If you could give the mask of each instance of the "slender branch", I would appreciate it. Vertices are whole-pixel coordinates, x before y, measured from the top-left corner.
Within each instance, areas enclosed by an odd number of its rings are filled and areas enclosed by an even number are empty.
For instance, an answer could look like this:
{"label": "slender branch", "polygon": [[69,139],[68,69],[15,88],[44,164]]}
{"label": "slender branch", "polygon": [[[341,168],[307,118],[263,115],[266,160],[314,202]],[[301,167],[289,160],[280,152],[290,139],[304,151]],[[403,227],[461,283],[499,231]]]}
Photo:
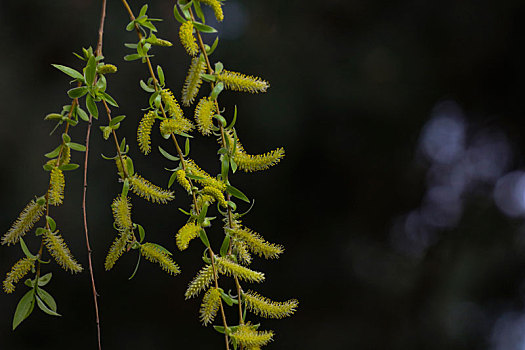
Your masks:
{"label": "slender branch", "polygon": [[[90,139],[93,116],[90,113],[86,134],[86,148],[84,162],[83,185],[83,191],[82,206],[84,230],[86,243],[86,247],[88,255],[88,263],[91,281],[97,329],[97,335],[98,349],[101,350],[101,331],[98,301],[98,297],[99,295],[96,288],[93,265],[92,262],[92,249],[90,244],[87,217],[86,201],[88,184],[87,181],[88,163]],[[97,45],[95,55],[100,57],[102,54],[103,39],[105,16],[106,18],[106,0],[102,0],[102,6],[101,11]]]}

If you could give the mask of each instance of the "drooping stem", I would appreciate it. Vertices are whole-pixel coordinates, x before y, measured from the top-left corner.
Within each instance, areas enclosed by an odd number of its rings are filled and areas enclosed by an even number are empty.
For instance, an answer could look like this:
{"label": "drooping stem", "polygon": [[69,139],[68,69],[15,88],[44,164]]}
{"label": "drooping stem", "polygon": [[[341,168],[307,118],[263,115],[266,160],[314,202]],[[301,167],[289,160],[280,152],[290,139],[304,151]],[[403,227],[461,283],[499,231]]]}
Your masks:
{"label": "drooping stem", "polygon": [[[86,148],[84,162],[83,185],[83,191],[82,206],[84,230],[86,243],[86,247],[88,255],[88,264],[90,275],[92,290],[95,312],[95,316],[97,328],[97,339],[98,349],[101,350],[101,329],[98,302],[98,297],[99,295],[96,288],[93,265],[92,262],[92,249],[90,244],[87,220],[87,214],[86,201],[88,184],[87,181],[88,163],[90,139],[93,116],[90,113],[86,134],[86,139],[85,143]],[[101,57],[102,53],[104,26],[106,14],[106,0],[102,0],[102,4],[98,34],[98,40],[95,55]]]}

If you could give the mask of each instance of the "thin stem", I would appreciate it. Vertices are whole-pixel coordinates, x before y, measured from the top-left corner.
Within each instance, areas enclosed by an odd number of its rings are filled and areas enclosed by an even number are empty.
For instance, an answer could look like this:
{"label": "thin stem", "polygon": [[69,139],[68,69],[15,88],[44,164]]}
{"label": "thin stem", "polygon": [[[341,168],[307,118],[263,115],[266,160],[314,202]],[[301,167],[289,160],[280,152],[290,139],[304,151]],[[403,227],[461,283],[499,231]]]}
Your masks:
{"label": "thin stem", "polygon": [[[87,217],[87,211],[86,202],[88,185],[87,180],[88,164],[90,140],[92,121],[93,116],[90,113],[86,134],[86,148],[84,161],[83,184],[83,190],[82,207],[84,230],[86,243],[86,247],[88,255],[88,263],[90,275],[92,290],[95,312],[95,317],[97,329],[97,341],[98,349],[101,350],[101,329],[98,302],[98,297],[99,295],[96,288],[93,265],[92,262],[92,249],[90,244]],[[98,40],[95,55],[101,57],[102,53],[104,26],[106,14],[106,0],[102,0],[102,4],[98,34]]]}

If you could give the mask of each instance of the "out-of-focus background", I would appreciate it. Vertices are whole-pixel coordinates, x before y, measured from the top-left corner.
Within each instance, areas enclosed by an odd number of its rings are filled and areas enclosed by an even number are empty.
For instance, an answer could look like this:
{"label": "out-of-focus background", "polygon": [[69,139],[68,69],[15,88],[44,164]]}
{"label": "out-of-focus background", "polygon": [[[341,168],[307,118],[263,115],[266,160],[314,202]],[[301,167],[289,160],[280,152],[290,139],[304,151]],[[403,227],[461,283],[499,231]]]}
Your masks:
{"label": "out-of-focus background", "polygon": [[[263,173],[235,174],[232,182],[257,201],[244,223],[287,249],[279,261],[256,260],[253,267],[265,272],[268,280],[259,286],[248,286],[277,301],[297,297],[301,304],[295,316],[282,320],[261,320],[261,329],[275,329],[276,337],[268,349],[477,349],[510,350],[525,348],[525,151],[523,38],[525,18],[524,1],[360,1],[227,1],[224,6],[225,22],[219,25],[221,40],[213,59],[222,61],[226,68],[264,77],[272,84],[267,94],[251,95],[229,92],[220,95],[229,119],[236,104],[239,110],[238,131],[247,151],[255,154],[284,145],[287,155],[281,164]],[[89,0],[23,1],[1,0],[0,13],[2,52],[0,56],[0,231],[6,231],[29,200],[45,191],[49,175],[42,170],[44,154],[57,146],[60,134],[48,135],[54,125],[42,118],[67,103],[68,78],[50,65],[55,62],[80,69],[80,63],[71,53],[96,43],[100,1]],[[146,227],[148,239],[169,247],[184,273],[174,278],[144,260],[135,279],[127,281],[135,266],[136,252],[124,255],[111,272],[104,272],[103,258],[114,237],[110,204],[120,190],[113,163],[101,159],[100,154],[113,155],[113,144],[104,142],[97,127],[106,123],[104,115],[93,129],[90,161],[88,207],[105,349],[221,349],[224,339],[210,327],[204,328],[198,322],[199,299],[183,301],[185,287],[199,268],[202,245],[196,240],[185,253],[176,250],[174,235],[186,220],[176,207],[188,207],[188,199],[179,188],[175,202],[167,206],[153,205],[134,197],[134,220]],[[13,295],[0,294],[0,349],[95,349],[95,331],[89,273],[72,276],[53,263],[44,267],[55,275],[47,288],[57,299],[62,318],[50,317],[37,310],[14,332],[10,331],[12,314],[26,287],[21,283]],[[146,158],[138,152],[135,130],[148,99],[137,83],[147,76],[146,67],[138,62],[123,62],[124,42],[136,42],[135,33],[124,31],[128,20],[120,1],[109,1],[104,46],[106,62],[118,65],[119,73],[108,77],[109,91],[122,107],[112,113],[128,115],[118,134],[129,139],[136,169],[155,183],[165,186],[170,174],[162,169],[173,166],[155,151]],[[159,36],[175,42],[174,48],[155,48],[153,62],[163,66],[169,86],[178,98],[189,60],[177,40],[179,24],[172,18],[173,1],[153,0],[147,13],[166,20],[158,25]],[[68,173],[65,204],[51,212],[72,251],[85,267],[87,262],[81,217],[81,170]],[[193,142],[192,153],[210,172],[218,171],[215,140],[198,136]],[[3,276],[22,255],[20,248],[0,246],[0,271]],[[80,124],[72,131],[73,141],[84,142],[85,124]],[[156,132],[152,143],[171,147]],[[27,242],[35,252],[39,239],[28,235]],[[130,2],[136,14],[144,3]],[[73,160],[81,164],[84,155],[75,152]],[[218,245],[219,231],[211,239]]]}

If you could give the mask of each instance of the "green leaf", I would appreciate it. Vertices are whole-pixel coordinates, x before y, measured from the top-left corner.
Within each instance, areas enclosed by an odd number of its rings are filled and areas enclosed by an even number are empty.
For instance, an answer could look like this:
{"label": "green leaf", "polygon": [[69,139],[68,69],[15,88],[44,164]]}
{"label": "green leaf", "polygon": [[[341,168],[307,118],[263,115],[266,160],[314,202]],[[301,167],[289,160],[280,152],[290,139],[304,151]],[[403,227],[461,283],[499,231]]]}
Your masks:
{"label": "green leaf", "polygon": [[106,79],[104,75],[100,75],[100,77],[97,81],[95,85],[98,90],[102,92],[106,92],[105,91],[107,87],[107,84]]}
{"label": "green leaf", "polygon": [[64,133],[62,135],[62,140],[66,143],[70,142],[71,140],[70,136],[68,134]]}
{"label": "green leaf", "polygon": [[134,174],[134,167],[132,159],[130,157],[126,157],[126,168],[129,176],[133,176]]}
{"label": "green leaf", "polygon": [[222,180],[225,182],[227,182],[228,178],[229,166],[229,156],[225,155],[222,155],[221,158],[221,172]]}
{"label": "green leaf", "polygon": [[204,229],[201,229],[200,231],[200,235],[199,235],[201,240],[205,246],[209,248],[210,246],[210,244],[208,238]]}
{"label": "green leaf", "polygon": [[50,159],[57,157],[59,155],[61,147],[61,145],[60,145],[52,151],[43,155],[47,158],[51,158]]}
{"label": "green leaf", "polygon": [[232,201],[227,201],[228,206],[234,211],[235,211],[237,207],[236,208],[236,204]]}
{"label": "green leaf", "polygon": [[35,259],[36,258],[29,250],[22,237],[20,237],[20,244],[23,251],[26,256],[27,257],[31,259]]}
{"label": "green leaf", "polygon": [[204,205],[201,210],[197,219],[197,222],[200,224],[202,224],[204,221],[205,220],[208,208],[208,205]]}
{"label": "green leaf", "polygon": [[227,305],[232,306],[233,306],[234,303],[238,303],[238,301],[234,299],[225,293],[224,292],[223,290],[220,290],[221,295],[222,299],[226,302]]}
{"label": "green leaf", "polygon": [[164,73],[160,65],[158,65],[157,68],[157,72],[159,79],[160,85],[163,86],[164,86],[165,82],[165,78]]}
{"label": "green leaf", "polygon": [[55,312],[57,311],[57,305],[53,297],[46,291],[40,288],[37,288],[36,291],[37,291],[37,295],[49,308],[50,309]]}
{"label": "green leaf", "polygon": [[83,81],[84,79],[83,75],[79,72],[74,69],[71,68],[66,66],[56,64],[52,64],[52,66],[58,69],[69,76],[75,79],[77,79]]}
{"label": "green leaf", "polygon": [[141,225],[137,224],[139,231],[140,240],[139,243],[142,243],[145,237],[145,231],[143,227]]}
{"label": "green leaf", "polygon": [[162,147],[158,146],[158,148],[161,154],[167,159],[173,161],[179,161],[179,158],[175,156],[172,155],[163,149]]}
{"label": "green leaf", "polygon": [[99,94],[103,96],[103,99],[109,103],[111,105],[118,108],[119,107],[116,101],[108,94],[104,92],[100,91]]}
{"label": "green leaf", "polygon": [[127,117],[125,115],[121,115],[113,118],[112,118],[111,122],[109,124],[110,127],[118,123],[119,123]]}
{"label": "green leaf", "polygon": [[86,146],[73,142],[69,142],[65,144],[73,150],[81,152],[85,152],[86,150]]}
{"label": "green leaf", "polygon": [[199,1],[194,1],[194,6],[197,16],[201,19],[202,23],[205,23],[205,17],[204,15]]}
{"label": "green leaf", "polygon": [[176,172],[173,172],[170,177],[169,180],[168,184],[168,188],[172,188],[171,187],[176,179]]}
{"label": "green leaf", "polygon": [[36,296],[36,299],[38,307],[47,314],[55,316],[61,316],[61,315],[52,310],[48,307],[45,304],[39,297],[40,296]]}
{"label": "green leaf", "polygon": [[31,279],[26,279],[24,282],[24,284],[30,288],[33,288],[34,286],[34,281]]}
{"label": "green leaf", "polygon": [[137,49],[138,44],[129,43],[125,43],[124,46],[128,48],[135,49]]}
{"label": "green leaf", "polygon": [[129,61],[133,61],[141,58],[141,55],[137,54],[129,54],[131,55],[126,55],[124,58],[124,60]]}
{"label": "green leaf", "polygon": [[216,76],[211,74],[207,74],[201,73],[200,75],[202,79],[208,82],[215,82],[216,80]]}
{"label": "green leaf", "polygon": [[230,165],[233,173],[235,173],[237,169],[237,164],[234,159],[233,157],[231,158],[230,159]]}
{"label": "green leaf", "polygon": [[77,122],[79,121],[75,120],[69,118],[66,118],[66,122],[72,126],[75,126],[79,123]]}
{"label": "green leaf", "polygon": [[52,277],[52,273],[50,272],[46,274],[38,279],[38,286],[43,286],[47,285],[50,281]]}
{"label": "green leaf", "polygon": [[140,11],[138,16],[139,18],[146,15],[147,9],[148,9],[148,5],[146,4],[144,5],[143,5]]}
{"label": "green leaf", "polygon": [[248,203],[250,203],[250,201],[246,195],[236,188],[230,185],[226,185],[226,191],[235,197],[240,199]]}
{"label": "green leaf", "polygon": [[191,179],[194,180],[202,180],[206,178],[199,176],[198,176],[191,174],[186,174],[186,177]]}
{"label": "green leaf", "polygon": [[[154,108],[157,103],[158,100],[160,100],[160,93],[157,91],[152,94],[149,99],[149,104],[151,108]],[[160,104],[160,101],[159,102]]]}
{"label": "green leaf", "polygon": [[206,33],[216,33],[217,31],[216,29],[210,26],[194,21],[192,21],[193,24],[196,29],[201,32]]}
{"label": "green leaf", "polygon": [[128,23],[126,27],[127,32],[128,31],[132,31],[135,27],[135,21],[132,21]]}
{"label": "green leaf", "polygon": [[214,72],[217,74],[221,73],[223,69],[224,68],[222,63],[221,62],[217,62],[216,64],[215,62],[215,67]]}
{"label": "green leaf", "polygon": [[48,224],[51,231],[54,232],[56,229],[56,223],[50,216],[46,216],[46,220]]}
{"label": "green leaf", "polygon": [[127,197],[129,189],[129,180],[126,178],[123,183],[123,186],[121,194],[122,197]]}
{"label": "green leaf", "polygon": [[212,55],[218,45],[219,40],[219,36],[218,38],[217,36],[214,42],[211,47],[212,48],[207,49],[207,54],[208,56]]}
{"label": "green leaf", "polygon": [[234,111],[234,115],[233,119],[231,123],[226,129],[229,130],[233,128],[236,122],[237,118],[237,107],[235,104]]}
{"label": "green leaf", "polygon": [[189,155],[190,151],[190,139],[188,138],[186,138],[185,145],[185,152],[184,157],[187,157]]}
{"label": "green leaf", "polygon": [[169,250],[162,246],[158,244],[154,243],[149,243],[151,244],[165,253],[171,256],[173,255]]}
{"label": "green leaf", "polygon": [[71,164],[67,164],[59,166],[59,169],[63,171],[68,171],[75,170],[80,167],[79,166],[78,164],[70,163]]}
{"label": "green leaf", "polygon": [[96,64],[97,66],[96,60],[94,56],[90,56],[87,64],[85,70],[85,77],[86,85],[88,86],[92,86],[95,79],[96,73]]}
{"label": "green leaf", "polygon": [[34,307],[35,298],[34,289],[31,289],[21,298],[16,308],[13,320],[12,327],[13,325],[13,330],[17,328],[18,325],[28,317],[31,313]]}
{"label": "green leaf", "polygon": [[70,98],[75,99],[75,98],[79,98],[85,95],[88,91],[87,87],[83,86],[82,87],[78,87],[70,89],[67,93]]}
{"label": "green leaf", "polygon": [[155,92],[155,89],[151,87],[150,87],[142,80],[140,80],[140,85],[143,90],[149,93],[151,93]]}
{"label": "green leaf", "polygon": [[132,274],[128,279],[129,280],[131,280],[136,274],[138,270],[140,264],[141,258],[141,254],[139,251],[138,256],[138,258],[137,263],[134,270]]}
{"label": "green leaf", "polygon": [[222,116],[218,114],[214,115],[214,117],[218,120],[219,120],[223,127],[226,127],[227,123],[226,119]]}
{"label": "green leaf", "polygon": [[55,113],[51,113],[45,116],[44,120],[62,120],[63,116],[62,114]]}
{"label": "green leaf", "polygon": [[174,11],[174,16],[177,21],[181,23],[185,23],[187,21],[180,15],[177,4],[175,4],[174,6],[173,13]]}
{"label": "green leaf", "polygon": [[96,104],[91,95],[87,95],[86,98],[86,105],[87,109],[92,116],[96,119],[98,119],[98,109]]}
{"label": "green leaf", "polygon": [[224,84],[221,82],[220,82],[216,85],[215,86],[210,95],[210,97],[212,100],[216,100],[219,94],[223,91],[224,87]]}
{"label": "green leaf", "polygon": [[126,140],[127,139],[123,138],[119,146],[121,152],[125,152],[124,151],[126,147]]}
{"label": "green leaf", "polygon": [[43,234],[47,231],[47,229],[40,227],[38,228],[36,228],[35,235],[38,236],[42,235]]}
{"label": "green leaf", "polygon": [[177,209],[186,215],[191,216],[191,214],[190,213],[186,211],[181,208],[179,208]]}
{"label": "green leaf", "polygon": [[230,243],[230,236],[228,235],[226,235],[221,246],[220,250],[220,254],[222,257],[226,257],[227,254],[229,249]]}
{"label": "green leaf", "polygon": [[77,112],[78,116],[83,120],[87,122],[89,121],[89,118],[87,114],[84,110],[79,107],[78,106]]}
{"label": "green leaf", "polygon": [[223,334],[225,333],[225,330],[223,326],[217,326],[215,325],[213,326],[216,331]]}

